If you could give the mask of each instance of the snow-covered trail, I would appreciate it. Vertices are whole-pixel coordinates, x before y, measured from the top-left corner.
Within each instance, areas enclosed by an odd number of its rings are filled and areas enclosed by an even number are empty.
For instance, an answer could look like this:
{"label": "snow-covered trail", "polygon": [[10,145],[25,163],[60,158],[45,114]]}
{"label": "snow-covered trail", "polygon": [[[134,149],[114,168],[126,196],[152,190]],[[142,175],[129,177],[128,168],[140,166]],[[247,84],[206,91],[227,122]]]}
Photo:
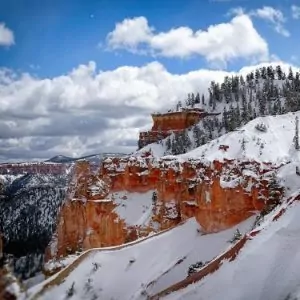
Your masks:
{"label": "snow-covered trail", "polygon": [[196,230],[200,228],[194,217],[182,225],[129,246],[117,249],[93,250],[82,256],[71,265],[47,282],[40,284],[39,288],[32,289],[30,299],[65,299],[67,293],[74,281],[74,294],[72,299],[89,299],[95,294],[101,299],[118,299],[123,300],[136,299],[146,299],[147,295],[151,295],[186,277],[188,268],[193,262],[210,260],[232,244],[227,241],[231,239],[237,227],[242,232],[247,232],[253,224],[254,216],[233,228],[216,234],[202,235]]}
{"label": "snow-covered trail", "polygon": [[300,283],[300,224],[299,220],[300,208],[300,202],[296,201],[275,221],[267,222],[263,226],[262,230],[252,239],[248,240],[234,261],[225,261],[221,267],[215,272],[206,276],[200,281],[160,299],[173,300],[185,299],[190,300],[212,299],[249,300],[255,299],[260,300],[278,300],[287,299],[288,295],[298,290]]}
{"label": "snow-covered trail", "polygon": [[[173,229],[174,228],[170,228],[159,232],[136,240],[128,243],[117,246],[106,247],[100,248],[93,248],[85,251],[81,253],[78,257],[74,258],[70,258],[71,262],[70,264],[60,271],[46,280],[28,290],[26,294],[24,299],[37,299],[50,287],[54,285],[58,285],[63,282],[65,277],[66,277],[86,258],[93,252],[108,251],[113,251],[118,250],[138,244],[146,240],[163,234]],[[179,226],[185,223],[185,221],[178,225]],[[66,260],[69,258],[67,256]]]}

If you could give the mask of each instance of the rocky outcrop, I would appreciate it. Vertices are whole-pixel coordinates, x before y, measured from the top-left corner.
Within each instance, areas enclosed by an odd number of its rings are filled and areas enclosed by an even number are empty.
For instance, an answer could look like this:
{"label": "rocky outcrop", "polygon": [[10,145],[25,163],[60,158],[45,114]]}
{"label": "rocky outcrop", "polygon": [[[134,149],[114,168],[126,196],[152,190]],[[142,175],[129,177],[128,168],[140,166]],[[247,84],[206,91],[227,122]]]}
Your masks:
{"label": "rocky outcrop", "polygon": [[[148,234],[152,231],[158,231],[172,227],[191,217],[195,217],[206,233],[216,232],[231,227],[246,219],[254,213],[263,209],[268,203],[277,201],[282,193],[282,188],[276,187],[275,195],[272,183],[276,169],[270,165],[247,161],[231,161],[204,163],[200,160],[195,160],[181,163],[175,159],[167,158],[157,160],[152,157],[129,157],[125,158],[108,158],[103,161],[100,171],[97,175],[92,175],[87,162],[82,162],[77,164],[72,185],[74,190],[72,195],[65,203],[61,209],[57,231],[47,252],[48,259],[67,255],[76,251],[99,247],[118,245],[131,241]],[[132,193],[145,193],[152,190],[157,192],[153,193],[151,221],[146,224],[135,226],[128,225],[116,211],[117,205],[110,196],[114,192],[125,191]],[[124,199],[124,203],[130,200],[130,193],[128,198]]]}
{"label": "rocky outcrop", "polygon": [[[165,207],[172,203],[180,221],[190,217],[195,216],[205,232],[215,232],[232,226],[251,216],[254,211],[262,210],[268,201],[273,201],[269,195],[275,169],[270,165],[247,161],[230,161],[220,162],[216,161],[210,164],[205,164],[198,160],[187,162],[180,164],[176,159],[161,159],[157,161],[150,158],[129,158],[127,162],[125,159],[117,160],[105,160],[102,169],[102,176],[110,177],[112,190],[138,191],[142,192],[151,189],[158,189],[158,203],[164,203]],[[278,197],[283,191],[278,187]]]}
{"label": "rocky outcrop", "polygon": [[169,136],[172,132],[179,133],[192,126],[199,122],[203,118],[209,115],[217,115],[215,114],[210,114],[206,112],[202,109],[196,108],[191,108],[189,109],[182,109],[179,111],[171,111],[166,113],[162,113],[152,114],[153,126],[150,131],[144,132],[140,132],[138,145],[140,149],[148,144],[156,142],[163,138]]}

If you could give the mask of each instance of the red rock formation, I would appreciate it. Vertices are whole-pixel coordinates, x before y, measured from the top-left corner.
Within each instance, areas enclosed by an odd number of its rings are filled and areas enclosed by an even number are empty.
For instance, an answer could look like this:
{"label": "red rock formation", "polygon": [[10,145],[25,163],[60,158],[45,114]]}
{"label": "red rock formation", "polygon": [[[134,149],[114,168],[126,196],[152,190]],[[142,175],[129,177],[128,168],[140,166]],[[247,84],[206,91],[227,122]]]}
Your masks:
{"label": "red rock formation", "polygon": [[181,111],[170,112],[162,114],[161,113],[157,114],[152,114],[153,126],[151,130],[146,132],[141,132],[139,136],[139,147],[141,148],[148,144],[155,142],[170,135],[173,132],[181,132],[193,125],[199,122],[200,119],[208,115],[213,115],[206,113],[203,109],[195,108],[190,109],[184,109]]}
{"label": "red rock formation", "polygon": [[[103,161],[99,175],[92,175],[87,162],[77,163],[74,174],[74,195],[66,202],[61,210],[56,237],[48,251],[47,258],[63,256],[79,249],[117,245],[127,242],[146,235],[150,232],[169,228],[190,217],[195,217],[205,232],[216,232],[232,226],[246,219],[256,211],[262,210],[265,206],[269,197],[269,182],[270,174],[275,173],[271,165],[262,165],[254,162],[234,161],[216,162],[209,164],[205,164],[198,160],[186,162],[181,164],[177,161],[164,159],[156,160],[150,157],[140,158],[130,157],[107,159]],[[113,193],[119,191],[138,192],[143,193],[150,190],[157,190],[157,195],[154,204],[151,222],[147,225],[134,227],[128,225],[115,213],[116,204],[107,198],[108,192]],[[95,187],[91,194],[91,187],[98,183],[98,191]],[[123,201],[130,201],[129,197]],[[152,227],[155,222],[157,228]]]}

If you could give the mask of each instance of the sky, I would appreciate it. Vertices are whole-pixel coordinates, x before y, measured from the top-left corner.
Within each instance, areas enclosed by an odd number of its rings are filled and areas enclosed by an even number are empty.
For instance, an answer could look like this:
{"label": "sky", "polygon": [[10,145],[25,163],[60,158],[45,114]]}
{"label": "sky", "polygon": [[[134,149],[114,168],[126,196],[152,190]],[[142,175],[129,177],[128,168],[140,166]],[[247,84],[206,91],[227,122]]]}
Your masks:
{"label": "sky", "polygon": [[125,1],[103,0],[0,0],[0,162],[32,160],[43,160],[59,154],[70,156],[79,156],[105,152],[120,152],[129,153],[137,149],[138,133],[151,127],[151,113],[173,106],[178,100],[183,100],[189,92],[206,93],[211,80],[221,81],[225,75],[248,70],[263,63],[280,64],[286,68],[290,65],[296,68],[300,65],[300,0],[178,0],[152,1],[130,0]]}

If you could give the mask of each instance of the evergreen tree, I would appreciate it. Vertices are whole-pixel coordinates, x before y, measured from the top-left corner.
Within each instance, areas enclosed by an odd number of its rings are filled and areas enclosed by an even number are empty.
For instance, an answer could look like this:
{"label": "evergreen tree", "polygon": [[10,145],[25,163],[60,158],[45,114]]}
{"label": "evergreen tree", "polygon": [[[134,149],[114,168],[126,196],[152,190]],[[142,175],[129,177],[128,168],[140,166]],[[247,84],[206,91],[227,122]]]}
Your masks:
{"label": "evergreen tree", "polygon": [[283,78],[283,73],[280,65],[279,64],[276,68],[277,78],[278,80],[282,80]]}
{"label": "evergreen tree", "polygon": [[274,71],[272,66],[268,66],[267,69],[267,77],[272,80],[276,79],[275,78],[275,76]]}
{"label": "evergreen tree", "polygon": [[291,67],[290,66],[288,76],[288,80],[293,80],[294,78],[293,72]]}
{"label": "evergreen tree", "polygon": [[201,131],[198,125],[195,125],[193,128],[193,136],[195,143],[196,147],[199,147],[201,144]]}
{"label": "evergreen tree", "polygon": [[256,69],[255,72],[255,79],[256,83],[258,83],[260,78],[260,73],[259,69]]}
{"label": "evergreen tree", "polygon": [[195,99],[195,104],[200,104],[200,97],[199,93],[197,93]]}
{"label": "evergreen tree", "polygon": [[296,116],[295,121],[295,129],[294,142],[294,146],[296,150],[299,150],[300,149],[299,144],[299,121],[298,116]]}

